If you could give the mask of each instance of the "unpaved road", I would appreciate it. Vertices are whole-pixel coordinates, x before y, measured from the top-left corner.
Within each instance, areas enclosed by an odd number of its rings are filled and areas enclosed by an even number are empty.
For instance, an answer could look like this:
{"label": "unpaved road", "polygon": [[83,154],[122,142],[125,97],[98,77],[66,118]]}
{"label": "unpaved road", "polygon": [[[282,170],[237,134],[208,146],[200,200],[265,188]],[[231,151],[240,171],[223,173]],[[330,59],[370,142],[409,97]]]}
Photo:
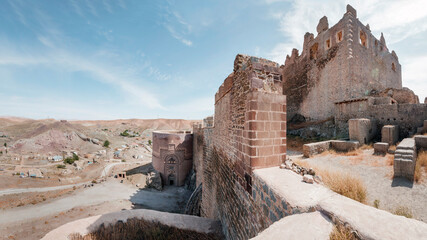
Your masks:
{"label": "unpaved road", "polygon": [[19,221],[23,221],[46,216],[65,211],[78,206],[86,206],[98,204],[107,201],[112,201],[122,199],[128,199],[137,192],[137,188],[126,184],[122,184],[115,180],[111,180],[100,184],[96,184],[94,187],[86,188],[81,191],[78,191],[72,195],[65,198],[59,199],[48,203],[35,205],[29,205],[22,207],[9,209],[0,211],[0,225]]}
{"label": "unpaved road", "polygon": [[79,186],[86,184],[88,183],[77,183],[79,184],[74,184],[51,187],[35,188],[27,188],[17,189],[19,188],[10,189],[0,190],[0,196],[12,194],[26,193],[31,192],[43,192],[59,190],[70,188]]}
{"label": "unpaved road", "polygon": [[139,206],[136,208],[143,208],[169,212],[180,212],[191,192],[182,187],[167,187],[161,192],[154,190],[139,189],[130,184],[120,183],[118,179],[109,179],[108,181],[94,185],[94,187],[87,188],[74,192],[73,195],[46,203],[15,208],[0,211],[0,227],[12,223],[29,221],[36,218],[41,218],[50,215],[66,211],[75,207],[96,205],[105,202],[120,200],[127,200]]}
{"label": "unpaved road", "polygon": [[[65,185],[51,187],[31,188],[16,188],[10,189],[0,190],[0,196],[11,194],[25,193],[32,192],[45,192],[49,191],[60,190],[74,187],[75,186],[77,187],[86,184],[91,183],[89,182],[82,182],[84,183],[80,183]],[[106,165],[101,173],[100,177],[102,178],[107,177],[111,170],[114,166],[121,165],[139,163],[143,164],[146,163],[151,162],[147,160],[148,161],[142,162],[137,162],[127,163],[123,162],[114,163],[110,163]]]}

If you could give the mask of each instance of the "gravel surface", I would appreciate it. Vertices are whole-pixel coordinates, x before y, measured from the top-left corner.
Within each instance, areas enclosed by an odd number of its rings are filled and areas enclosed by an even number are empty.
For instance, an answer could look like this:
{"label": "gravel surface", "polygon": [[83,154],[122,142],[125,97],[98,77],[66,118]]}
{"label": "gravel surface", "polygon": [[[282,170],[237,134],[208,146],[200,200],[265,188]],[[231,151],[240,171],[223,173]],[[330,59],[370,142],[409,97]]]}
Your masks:
{"label": "gravel surface", "polygon": [[372,205],[375,200],[380,200],[379,208],[392,212],[398,207],[406,207],[410,209],[414,218],[422,221],[427,222],[427,210],[426,206],[427,200],[427,177],[424,172],[424,180],[419,183],[413,183],[403,178],[392,178],[393,174],[393,166],[387,165],[387,159],[394,156],[388,155],[383,157],[373,155],[373,148],[367,150],[363,150],[356,156],[347,156],[336,154],[322,154],[314,156],[310,158],[303,158],[301,155],[297,156],[290,156],[291,159],[298,159],[303,162],[307,162],[311,166],[327,169],[340,171],[344,171],[361,178],[367,188],[367,204]]}

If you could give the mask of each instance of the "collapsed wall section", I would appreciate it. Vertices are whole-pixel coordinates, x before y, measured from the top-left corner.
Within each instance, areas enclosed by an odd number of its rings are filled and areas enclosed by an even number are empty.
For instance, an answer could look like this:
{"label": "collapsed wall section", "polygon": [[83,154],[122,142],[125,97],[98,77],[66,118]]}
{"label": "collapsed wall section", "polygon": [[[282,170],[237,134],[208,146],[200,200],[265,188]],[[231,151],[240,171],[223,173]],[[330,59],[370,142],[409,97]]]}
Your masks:
{"label": "collapsed wall section", "polygon": [[224,232],[227,238],[236,239],[246,239],[254,236],[260,231],[272,223],[270,214],[265,212],[260,204],[253,199],[252,192],[254,185],[252,171],[256,169],[275,166],[279,166],[286,158],[286,97],[282,94],[280,71],[277,63],[263,59],[241,55],[237,55],[234,65],[234,70],[224,82],[215,96],[215,115],[213,127],[211,132],[204,127],[204,132],[195,131],[195,149],[202,149],[196,144],[203,144],[203,154],[202,161],[199,156],[196,161],[202,162],[203,174],[197,173],[197,178],[202,177],[203,190],[201,216],[221,220]]}

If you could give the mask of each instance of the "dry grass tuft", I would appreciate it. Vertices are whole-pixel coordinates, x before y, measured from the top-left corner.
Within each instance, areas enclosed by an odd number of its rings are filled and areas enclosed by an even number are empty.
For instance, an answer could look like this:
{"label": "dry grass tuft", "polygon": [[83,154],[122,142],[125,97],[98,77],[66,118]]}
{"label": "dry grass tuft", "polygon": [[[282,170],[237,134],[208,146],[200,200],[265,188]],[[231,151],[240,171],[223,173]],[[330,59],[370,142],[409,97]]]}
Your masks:
{"label": "dry grass tuft", "polygon": [[85,236],[75,233],[67,237],[72,240],[95,240],[108,239],[112,240],[131,239],[163,240],[181,239],[198,240],[200,239],[205,240],[218,240],[222,238],[213,234],[207,234],[195,232],[188,230],[184,230],[154,222],[134,218],[132,219],[128,219],[126,223],[119,222],[114,225],[109,225],[105,226],[103,225],[95,231]]}
{"label": "dry grass tuft", "polygon": [[396,145],[391,145],[389,148],[389,150],[394,151],[396,151]]}
{"label": "dry grass tuft", "polygon": [[330,240],[357,240],[357,239],[351,231],[345,227],[341,225],[335,225],[334,228],[329,237]]}
{"label": "dry grass tuft", "polygon": [[367,144],[362,145],[362,146],[358,149],[363,150],[373,149],[373,144],[372,143],[370,144],[367,145]]}
{"label": "dry grass tuft", "polygon": [[413,217],[412,214],[411,210],[409,208],[402,206],[400,206],[396,208],[393,212],[393,214],[403,216],[407,218],[411,218]]}
{"label": "dry grass tuft", "polygon": [[366,203],[366,199],[367,193],[366,187],[361,179],[355,176],[348,173],[337,171],[333,171],[315,167],[310,166],[307,162],[300,161],[298,160],[294,160],[295,163],[306,168],[312,168],[315,170],[316,174],[321,176],[324,184],[329,187],[332,191],[362,203]]}
{"label": "dry grass tuft", "polygon": [[387,158],[386,162],[388,166],[393,166],[394,164],[394,155],[388,154],[387,153]]}
{"label": "dry grass tuft", "polygon": [[423,175],[422,170],[423,168],[426,174],[427,172],[427,151],[423,151],[425,150],[419,152],[416,163],[414,177],[415,182],[419,182],[423,179]]}

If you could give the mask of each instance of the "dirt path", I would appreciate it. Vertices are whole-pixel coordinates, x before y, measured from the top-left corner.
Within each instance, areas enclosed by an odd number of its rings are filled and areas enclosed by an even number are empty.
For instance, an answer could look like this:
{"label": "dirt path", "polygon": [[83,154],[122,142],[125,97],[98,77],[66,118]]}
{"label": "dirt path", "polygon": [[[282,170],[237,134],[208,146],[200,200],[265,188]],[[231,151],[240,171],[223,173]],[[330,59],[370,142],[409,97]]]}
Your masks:
{"label": "dirt path", "polygon": [[21,221],[27,221],[34,218],[38,218],[65,211],[78,206],[86,206],[98,204],[107,201],[111,201],[123,199],[128,199],[137,192],[137,188],[126,184],[122,184],[115,180],[111,180],[100,184],[96,184],[94,187],[86,188],[81,191],[78,191],[72,195],[48,203],[35,205],[30,205],[22,207],[9,209],[0,211],[0,225]]}
{"label": "dirt path", "polygon": [[45,192],[59,190],[75,187],[81,186],[85,184],[88,184],[88,182],[85,183],[82,183],[66,185],[50,187],[36,188],[27,188],[17,189],[19,188],[10,189],[0,190],[0,196],[12,194],[24,193],[33,192]]}

